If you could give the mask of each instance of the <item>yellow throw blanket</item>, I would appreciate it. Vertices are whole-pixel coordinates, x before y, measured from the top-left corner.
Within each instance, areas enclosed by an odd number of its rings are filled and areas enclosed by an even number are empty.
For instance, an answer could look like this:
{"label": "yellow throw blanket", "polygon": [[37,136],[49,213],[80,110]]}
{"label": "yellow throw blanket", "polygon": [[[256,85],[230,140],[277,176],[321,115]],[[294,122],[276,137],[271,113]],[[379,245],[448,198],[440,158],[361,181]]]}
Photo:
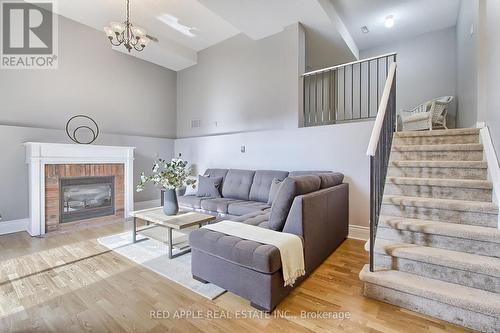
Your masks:
{"label": "yellow throw blanket", "polygon": [[203,228],[223,233],[229,235],[256,242],[277,247],[280,253],[284,283],[284,286],[292,286],[299,277],[305,275],[305,269],[303,247],[302,241],[300,237],[296,235],[288,233],[280,232],[251,225],[232,221],[223,221],[213,224],[204,226]]}

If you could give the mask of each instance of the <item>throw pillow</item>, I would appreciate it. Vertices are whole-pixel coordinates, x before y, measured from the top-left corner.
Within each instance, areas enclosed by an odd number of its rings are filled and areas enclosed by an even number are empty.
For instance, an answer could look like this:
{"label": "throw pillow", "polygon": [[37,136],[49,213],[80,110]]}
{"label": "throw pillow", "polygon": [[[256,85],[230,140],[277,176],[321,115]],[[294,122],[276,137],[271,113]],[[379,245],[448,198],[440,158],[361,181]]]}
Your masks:
{"label": "throw pillow", "polygon": [[197,195],[198,190],[197,189],[196,184],[193,188],[193,185],[189,185],[185,187],[187,188],[186,189],[184,195],[187,196],[193,196]]}
{"label": "throw pillow", "polygon": [[317,175],[319,176],[321,180],[321,184],[320,188],[323,189],[328,188],[339,185],[343,182],[344,176],[343,174],[339,173],[330,173],[326,174],[321,174]]}
{"label": "throw pillow", "polygon": [[198,178],[198,190],[196,195],[199,197],[204,197],[221,198],[221,186],[223,178],[221,177],[206,177],[200,175]]}
{"label": "throw pillow", "polygon": [[288,177],[282,182],[277,193],[271,208],[270,216],[268,224],[269,229],[278,231],[282,231],[285,225],[291,207],[296,196],[302,195],[319,190],[321,181],[319,177],[314,175],[310,175],[306,176]]}
{"label": "throw pillow", "polygon": [[273,202],[279,189],[279,188],[283,181],[279,179],[275,178],[274,178],[271,183],[271,185],[269,193],[268,204],[271,205],[272,205]]}

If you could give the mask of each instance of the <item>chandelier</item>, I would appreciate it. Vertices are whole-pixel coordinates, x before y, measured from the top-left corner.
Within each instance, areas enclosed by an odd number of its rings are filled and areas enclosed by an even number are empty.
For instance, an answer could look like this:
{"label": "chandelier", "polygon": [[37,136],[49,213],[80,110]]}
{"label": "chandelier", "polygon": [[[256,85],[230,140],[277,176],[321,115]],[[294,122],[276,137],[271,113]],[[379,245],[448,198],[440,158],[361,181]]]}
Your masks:
{"label": "chandelier", "polygon": [[124,23],[114,22],[110,22],[109,26],[104,27],[104,30],[110,42],[114,46],[118,46],[123,45],[130,53],[132,49],[140,52],[144,50],[149,41],[146,30],[140,27],[133,25],[130,21],[130,4],[129,0],[126,0],[126,20]]}

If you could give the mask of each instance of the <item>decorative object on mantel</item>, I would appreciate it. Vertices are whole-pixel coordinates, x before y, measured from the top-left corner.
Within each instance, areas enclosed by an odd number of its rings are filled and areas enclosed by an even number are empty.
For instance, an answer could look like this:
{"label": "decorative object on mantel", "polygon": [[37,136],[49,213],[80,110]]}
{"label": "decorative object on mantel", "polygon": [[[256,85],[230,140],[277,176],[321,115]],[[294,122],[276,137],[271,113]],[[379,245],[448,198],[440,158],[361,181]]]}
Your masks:
{"label": "decorative object on mantel", "polygon": [[143,51],[150,39],[145,29],[133,25],[130,21],[130,1],[126,0],[126,20],[124,23],[114,22],[110,22],[109,26],[104,27],[104,30],[110,42],[114,46],[118,46],[123,45],[129,52],[133,49],[139,52]]}
{"label": "decorative object on mantel", "polygon": [[[93,119],[88,116],[84,115],[77,115],[70,118],[66,124],[66,132],[69,138],[74,142],[78,144],[90,144],[94,142],[98,138],[99,134],[99,128],[97,124]],[[78,138],[78,132],[82,130],[86,130],[91,135],[87,141],[80,141]],[[79,120],[83,120],[87,122],[87,125],[76,125],[72,133],[70,129],[72,123],[79,121]]]}
{"label": "decorative object on mantel", "polygon": [[196,179],[189,178],[192,173],[192,168],[188,166],[188,162],[182,159],[179,154],[179,158],[174,158],[169,162],[160,158],[153,165],[152,170],[153,174],[150,176],[146,176],[144,172],[141,175],[141,181],[137,188],[137,192],[142,191],[147,183],[152,183],[156,186],[159,186],[164,192],[164,199],[163,210],[166,215],[175,215],[178,213],[179,209],[176,190],[177,190],[185,186],[194,186],[196,182]]}

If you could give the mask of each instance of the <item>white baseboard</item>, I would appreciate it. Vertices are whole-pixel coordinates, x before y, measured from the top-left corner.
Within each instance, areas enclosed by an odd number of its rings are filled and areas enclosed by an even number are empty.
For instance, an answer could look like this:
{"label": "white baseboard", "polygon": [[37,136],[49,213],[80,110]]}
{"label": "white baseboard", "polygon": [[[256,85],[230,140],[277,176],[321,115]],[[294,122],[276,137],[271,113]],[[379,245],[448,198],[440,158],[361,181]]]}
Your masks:
{"label": "white baseboard", "polygon": [[157,207],[160,207],[160,199],[156,199],[156,200],[143,201],[134,203],[134,210],[139,210]]}
{"label": "white baseboard", "polygon": [[23,231],[27,231],[28,226],[30,222],[29,218],[24,219],[15,220],[7,221],[0,221],[0,235],[2,235],[14,233]]}
{"label": "white baseboard", "polygon": [[369,238],[369,227],[363,226],[353,225],[349,225],[349,234],[347,238],[367,241]]}

